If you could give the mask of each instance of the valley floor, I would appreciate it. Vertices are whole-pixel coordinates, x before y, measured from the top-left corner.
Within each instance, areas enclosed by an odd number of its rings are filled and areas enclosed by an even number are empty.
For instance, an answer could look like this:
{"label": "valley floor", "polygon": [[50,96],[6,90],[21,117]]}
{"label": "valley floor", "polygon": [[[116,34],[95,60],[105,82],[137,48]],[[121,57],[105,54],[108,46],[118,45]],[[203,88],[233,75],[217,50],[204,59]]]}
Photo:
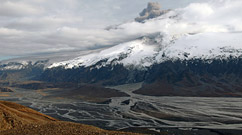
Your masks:
{"label": "valley floor", "polygon": [[46,91],[22,89],[18,88],[13,88],[14,92],[0,93],[0,99],[3,100],[16,102],[29,107],[60,120],[69,121],[92,125],[106,129],[117,130],[133,131],[137,130],[137,132],[161,134],[166,132],[175,134],[182,133],[189,135],[194,134],[201,135],[199,134],[223,135],[225,132],[233,135],[239,135],[242,131],[242,98],[217,98],[195,97],[161,97],[147,96],[131,93],[141,84],[134,84],[131,86],[116,86],[115,89],[116,89],[129,95],[130,96],[118,97],[112,97],[103,102],[89,102],[74,98],[67,98],[50,96],[53,92]]}

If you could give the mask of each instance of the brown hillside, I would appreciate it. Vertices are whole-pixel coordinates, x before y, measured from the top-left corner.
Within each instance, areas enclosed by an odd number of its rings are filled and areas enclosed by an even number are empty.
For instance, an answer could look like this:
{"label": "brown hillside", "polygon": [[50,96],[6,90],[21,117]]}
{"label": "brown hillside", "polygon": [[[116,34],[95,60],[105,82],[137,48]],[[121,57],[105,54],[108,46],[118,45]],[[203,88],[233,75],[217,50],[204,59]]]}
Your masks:
{"label": "brown hillside", "polygon": [[4,101],[0,101],[0,135],[136,135],[132,133],[119,132],[115,131],[107,131],[96,127],[80,124],[69,122],[65,122],[59,121],[53,118],[46,115],[40,113],[31,109],[18,104],[13,103]]}
{"label": "brown hillside", "polygon": [[4,130],[11,129],[16,127],[20,127],[26,124],[37,123],[42,123],[47,122],[56,121],[55,119],[48,116],[40,113],[24,106],[9,102],[4,101],[0,101],[0,130]]}

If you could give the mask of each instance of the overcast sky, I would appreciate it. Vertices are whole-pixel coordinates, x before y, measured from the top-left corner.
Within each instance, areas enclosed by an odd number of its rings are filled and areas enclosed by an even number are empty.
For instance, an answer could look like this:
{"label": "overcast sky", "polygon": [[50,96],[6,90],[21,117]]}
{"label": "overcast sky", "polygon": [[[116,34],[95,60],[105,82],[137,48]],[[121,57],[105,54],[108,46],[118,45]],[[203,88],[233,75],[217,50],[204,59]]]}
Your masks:
{"label": "overcast sky", "polygon": [[[162,6],[163,9],[169,9],[185,7],[192,2],[202,2],[208,0],[0,0],[0,60],[14,56],[20,56],[38,53],[53,52],[72,50],[87,50],[115,44],[125,40],[128,35],[127,33],[121,33],[117,34],[109,33],[103,29],[108,26],[117,24],[121,24],[125,22],[132,21],[146,7],[148,2],[153,1],[159,2]],[[127,36],[126,37],[119,36],[123,34]],[[129,31],[131,34],[133,31]]]}

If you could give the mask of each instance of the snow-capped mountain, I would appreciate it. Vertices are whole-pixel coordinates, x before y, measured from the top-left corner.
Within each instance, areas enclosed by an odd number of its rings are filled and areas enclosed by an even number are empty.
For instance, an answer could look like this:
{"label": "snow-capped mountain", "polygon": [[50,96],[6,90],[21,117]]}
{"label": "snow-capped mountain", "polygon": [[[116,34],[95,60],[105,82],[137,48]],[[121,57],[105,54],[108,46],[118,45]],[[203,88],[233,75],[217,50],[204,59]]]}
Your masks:
{"label": "snow-capped mountain", "polygon": [[95,53],[81,56],[71,60],[55,63],[48,67],[41,76],[42,80],[53,82],[70,82],[96,84],[103,86],[112,85],[120,85],[130,83],[143,83],[142,87],[134,93],[157,96],[242,96],[242,78],[242,28],[240,24],[242,23],[242,17],[232,13],[242,10],[238,5],[242,2],[236,1],[225,1],[205,3],[198,3],[192,4],[185,8],[170,10],[157,17],[139,22],[134,21],[119,25],[107,30],[110,32],[119,32],[122,34],[130,35],[133,39]]}
{"label": "snow-capped mountain", "polygon": [[29,64],[30,63],[24,61],[19,63],[17,62],[12,62],[5,64],[0,65],[0,70],[20,70],[26,68]]}
{"label": "snow-capped mountain", "polygon": [[48,61],[49,60],[40,60],[35,62],[29,61],[13,62],[9,62],[4,64],[0,64],[0,71],[13,71],[22,70],[33,67],[44,67]]}
{"label": "snow-capped mountain", "polygon": [[[49,68],[53,68],[55,67],[62,66],[66,68],[76,68],[81,66],[88,67],[96,65],[96,68],[99,68],[103,66],[118,64],[122,64],[126,67],[131,67],[129,66],[140,68],[150,67],[154,64],[159,64],[166,61],[185,60],[200,59],[208,62],[214,59],[226,59],[231,57],[236,58],[242,57],[242,33],[235,33],[229,32],[231,33],[210,33],[188,34],[184,35],[179,38],[174,37],[167,41],[165,35],[159,35],[151,37],[143,37],[143,38],[121,44],[102,51],[98,53],[91,54],[79,57],[72,60],[52,64]],[[101,63],[97,63],[101,61]]]}
{"label": "snow-capped mountain", "polygon": [[[114,46],[101,52],[78,57],[72,60],[52,64],[49,68],[52,68],[60,66],[67,68],[66,69],[82,67],[93,67],[95,64],[97,69],[103,66],[119,64],[128,67],[144,68],[167,61],[200,59],[207,61],[214,59],[218,59],[237,58],[242,56],[242,29],[241,25],[242,21],[242,17],[235,13],[242,9],[237,5],[242,5],[242,3],[236,0],[234,1],[225,1],[205,3],[194,3],[184,8],[180,9],[168,10],[155,18],[146,18],[149,19],[141,22],[132,21],[124,24],[119,25],[112,29],[108,29],[106,32],[130,35],[133,39]],[[152,6],[148,6],[146,10],[152,10]],[[155,11],[159,10],[159,8],[155,6]]]}

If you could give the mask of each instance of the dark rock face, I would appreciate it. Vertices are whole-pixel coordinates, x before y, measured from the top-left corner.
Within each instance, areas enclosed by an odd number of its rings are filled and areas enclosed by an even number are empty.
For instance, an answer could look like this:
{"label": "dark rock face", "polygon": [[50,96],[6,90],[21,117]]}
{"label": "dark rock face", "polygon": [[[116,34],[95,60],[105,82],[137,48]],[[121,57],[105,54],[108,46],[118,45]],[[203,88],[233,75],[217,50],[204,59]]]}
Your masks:
{"label": "dark rock face", "polygon": [[184,76],[191,83],[195,83],[190,76],[199,77],[207,75],[208,76],[216,78],[223,77],[227,77],[231,75],[235,76],[239,79],[242,75],[242,59],[217,60],[213,60],[212,62],[209,62],[197,59],[198,60],[180,61],[168,61],[160,64],[156,64],[149,68],[144,70],[135,69],[127,68],[121,65],[111,65],[99,68],[94,68],[96,65],[92,67],[82,67],[70,69],[64,69],[63,67],[59,67],[45,70],[43,74],[41,75],[41,79],[52,82],[74,82],[97,83],[101,83],[104,85],[116,85],[120,84],[140,82],[144,81],[147,83],[151,83],[156,81],[157,79],[162,80],[166,80],[170,83],[174,83],[180,81],[184,79]]}
{"label": "dark rock face", "polygon": [[211,77],[211,79],[227,77],[231,75],[236,75],[237,77],[241,77],[242,73],[242,59],[232,59],[228,60],[213,60],[212,62],[208,62],[201,60],[180,61],[176,61],[174,62],[170,61],[160,64],[155,65],[150,69],[145,81],[149,83],[153,82],[158,79],[162,80],[166,80],[170,83],[174,83],[183,80],[185,77],[191,83],[195,84],[194,80],[190,77],[198,77],[207,76]]}
{"label": "dark rock face", "polygon": [[210,63],[200,60],[184,61],[168,62],[156,65],[153,66],[149,72],[146,78],[145,83],[140,90],[135,91],[135,93],[148,95],[155,96],[204,96],[208,97],[213,96],[242,96],[242,84],[241,86],[242,78],[241,80],[242,74],[242,63],[241,59],[231,59],[229,60],[215,60]]}
{"label": "dark rock face", "polygon": [[156,64],[149,68],[145,70],[141,70],[133,68],[126,68],[121,65],[111,65],[99,68],[100,69],[94,68],[96,65],[92,67],[82,67],[71,69],[65,69],[61,67],[51,69],[47,69],[40,77],[41,80],[52,82],[68,82],[96,84],[107,85],[118,85],[122,84],[131,83],[144,82],[143,87],[134,93],[150,95],[155,96],[198,96],[242,96],[242,59],[240,58],[236,59],[232,58],[225,60],[218,60],[206,61],[198,59],[185,61],[168,61],[160,64]]}
{"label": "dark rock face", "polygon": [[140,82],[144,80],[145,74],[148,71],[141,71],[136,69],[132,70],[127,69],[121,65],[118,65],[112,66],[111,65],[107,67],[103,67],[99,69],[91,67],[86,68],[84,67],[77,68],[71,69],[65,69],[61,67],[50,69],[48,69],[42,74],[41,79],[46,81],[55,82],[63,82],[90,83],[100,83],[104,85],[114,85],[123,84],[127,83]]}

